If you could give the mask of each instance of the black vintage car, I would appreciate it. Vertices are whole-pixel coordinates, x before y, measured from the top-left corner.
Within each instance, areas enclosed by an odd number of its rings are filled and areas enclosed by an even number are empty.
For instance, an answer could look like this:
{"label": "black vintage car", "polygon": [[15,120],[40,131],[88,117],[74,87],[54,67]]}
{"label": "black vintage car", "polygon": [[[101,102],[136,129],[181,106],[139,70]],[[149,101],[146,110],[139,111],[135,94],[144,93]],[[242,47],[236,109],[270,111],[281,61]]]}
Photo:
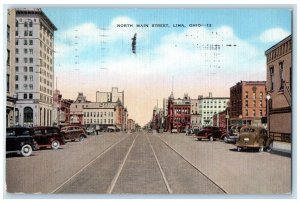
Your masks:
{"label": "black vintage car", "polygon": [[33,132],[33,137],[36,141],[40,148],[50,147],[53,149],[58,149],[60,146],[65,144],[65,140],[62,134],[59,129],[60,128],[54,127],[44,126],[41,126],[37,127],[33,127],[31,128]]}
{"label": "black vintage car", "polygon": [[31,155],[33,150],[37,150],[38,146],[34,139],[33,140],[32,132],[30,128],[22,127],[15,127],[11,128],[6,128],[6,152],[7,154],[12,153],[16,153],[20,154],[25,157],[29,156]]}

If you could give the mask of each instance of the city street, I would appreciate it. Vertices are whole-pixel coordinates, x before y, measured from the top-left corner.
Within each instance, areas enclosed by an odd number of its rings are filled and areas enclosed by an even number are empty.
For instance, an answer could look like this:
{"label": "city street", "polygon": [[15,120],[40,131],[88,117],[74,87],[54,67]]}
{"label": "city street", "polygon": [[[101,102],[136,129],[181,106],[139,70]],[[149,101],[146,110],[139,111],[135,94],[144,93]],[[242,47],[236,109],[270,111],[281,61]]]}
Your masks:
{"label": "city street", "polygon": [[35,151],[31,157],[10,156],[6,158],[6,175],[7,193],[58,193],[103,194],[235,194],[285,194],[291,192],[291,158],[263,152],[237,152],[233,145],[217,141],[212,142],[206,141],[198,141],[191,136],[185,136],[185,134],[155,133],[138,132],[130,134],[120,133],[104,133],[100,135],[90,136],[82,142],[69,142],[58,150],[45,150]]}

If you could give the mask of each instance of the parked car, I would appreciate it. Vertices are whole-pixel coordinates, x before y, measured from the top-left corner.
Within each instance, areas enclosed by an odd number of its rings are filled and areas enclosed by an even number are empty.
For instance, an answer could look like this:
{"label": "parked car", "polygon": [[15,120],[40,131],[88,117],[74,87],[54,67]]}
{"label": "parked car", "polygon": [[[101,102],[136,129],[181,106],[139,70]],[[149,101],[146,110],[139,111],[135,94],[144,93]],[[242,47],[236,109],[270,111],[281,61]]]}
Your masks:
{"label": "parked car", "polygon": [[242,126],[232,126],[229,131],[228,134],[227,132],[223,139],[225,143],[231,143],[235,144],[238,139],[240,132],[240,128],[241,130]]}
{"label": "parked car", "polygon": [[95,133],[95,129],[93,128],[87,128],[86,131],[87,134],[90,135]]}
{"label": "parked car", "polygon": [[215,140],[220,138],[222,134],[222,130],[218,127],[208,126],[209,127],[205,127],[201,130],[195,134],[195,137],[199,140],[205,139],[209,139],[211,141]]}
{"label": "parked car", "polygon": [[173,129],[172,128],[171,133],[178,133],[178,130],[177,129]]}
{"label": "parked car", "polygon": [[74,140],[83,141],[86,137],[87,139],[87,136],[84,129],[78,126],[66,126],[62,128],[61,129],[62,135],[64,136],[65,140],[67,140],[76,141]]}
{"label": "parked car", "polygon": [[188,128],[186,131],[186,135],[189,136],[187,135],[192,135],[198,133],[200,131],[199,127],[196,127],[192,128]]}
{"label": "parked car", "polygon": [[22,127],[13,127],[11,128],[6,128],[6,154],[13,153],[21,154],[23,157],[27,157],[31,155],[33,150],[37,150],[38,146],[32,135],[32,132],[30,128]]}
{"label": "parked car", "polygon": [[258,149],[261,153],[265,148],[267,151],[271,151],[272,149],[273,138],[269,137],[266,129],[261,127],[247,126],[242,128],[241,128],[239,137],[236,144],[234,145],[237,147],[237,151],[242,151],[240,150],[250,148],[254,149]]}
{"label": "parked car", "polygon": [[60,146],[65,144],[65,140],[60,131],[58,127],[42,126],[38,126],[40,127],[32,127],[33,135],[33,137],[39,146],[40,148],[45,147],[50,147],[53,149],[58,149]]}

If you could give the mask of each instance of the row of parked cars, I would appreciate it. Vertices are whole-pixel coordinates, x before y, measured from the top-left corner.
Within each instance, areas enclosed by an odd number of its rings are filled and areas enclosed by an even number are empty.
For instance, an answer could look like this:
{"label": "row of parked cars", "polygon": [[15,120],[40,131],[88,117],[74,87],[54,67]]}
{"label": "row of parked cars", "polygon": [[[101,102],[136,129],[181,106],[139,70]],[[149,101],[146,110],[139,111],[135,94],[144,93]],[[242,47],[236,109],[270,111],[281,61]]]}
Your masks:
{"label": "row of parked cars", "polygon": [[44,126],[37,127],[18,127],[6,128],[6,154],[12,153],[16,153],[20,154],[25,157],[32,155],[32,151],[38,150],[44,148],[50,147],[53,149],[58,149],[62,145],[66,144],[67,141],[76,141],[74,140],[83,141],[87,136],[85,131],[82,127],[76,126],[68,126],[60,128],[56,127]]}
{"label": "row of parked cars", "polygon": [[199,140],[205,139],[209,139],[211,141],[217,140],[222,140],[226,143],[231,143],[236,145],[237,151],[241,151],[241,150],[250,148],[254,149],[258,149],[260,151],[271,151],[273,147],[273,138],[269,136],[267,131],[264,127],[248,126],[232,126],[228,132],[226,129],[210,126],[208,126],[201,129],[197,128],[194,129],[192,128],[186,130],[186,135],[192,135]]}

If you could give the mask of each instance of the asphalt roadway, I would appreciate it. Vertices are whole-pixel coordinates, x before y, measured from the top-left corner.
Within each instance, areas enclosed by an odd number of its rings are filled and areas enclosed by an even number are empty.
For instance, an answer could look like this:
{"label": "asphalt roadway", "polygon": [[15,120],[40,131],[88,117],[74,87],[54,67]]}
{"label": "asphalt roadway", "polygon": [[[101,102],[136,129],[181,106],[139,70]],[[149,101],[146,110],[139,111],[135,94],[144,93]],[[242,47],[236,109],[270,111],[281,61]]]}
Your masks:
{"label": "asphalt roadway", "polygon": [[166,133],[156,134],[140,132],[131,134],[120,133],[107,133],[100,135],[90,136],[82,142],[69,142],[58,150],[40,150],[35,152],[29,157],[10,156],[6,158],[6,184],[8,193],[17,193],[68,194],[288,194],[291,190],[291,171],[290,167],[291,161],[289,157],[284,157],[267,153],[238,152],[233,149],[233,145],[226,144],[222,142],[196,141],[193,137],[182,134],[172,134]]}

